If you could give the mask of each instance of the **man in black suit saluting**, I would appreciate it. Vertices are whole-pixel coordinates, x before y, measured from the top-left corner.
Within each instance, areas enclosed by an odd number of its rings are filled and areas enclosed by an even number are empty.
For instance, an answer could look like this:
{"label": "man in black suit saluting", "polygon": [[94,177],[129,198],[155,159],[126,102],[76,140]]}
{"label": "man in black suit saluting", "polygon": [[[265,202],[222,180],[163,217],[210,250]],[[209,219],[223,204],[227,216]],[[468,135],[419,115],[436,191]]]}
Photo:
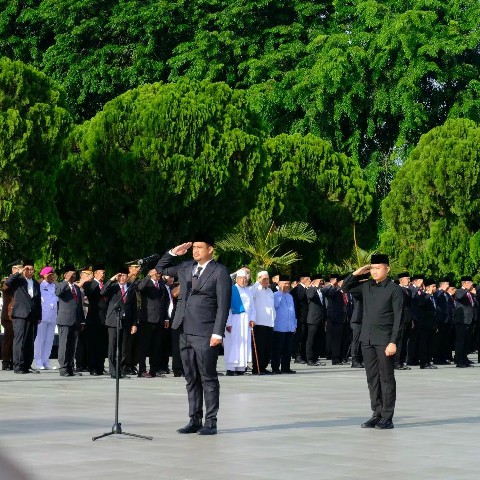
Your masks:
{"label": "man in black suit saluting", "polygon": [[[189,405],[190,423],[177,431],[182,434],[195,433],[203,435],[212,435],[217,433],[217,414],[219,407],[219,382],[216,368],[219,348],[222,342],[231,301],[232,284],[227,268],[213,259],[214,239],[208,235],[197,235],[194,242],[187,242],[172,249],[159,260],[155,270],[166,275],[178,277],[180,285],[180,292],[172,328],[180,330],[180,352],[184,368]],[[176,266],[171,266],[175,257],[186,253],[192,246],[193,260],[185,261]],[[202,427],[204,396],[206,410],[204,427]]]}

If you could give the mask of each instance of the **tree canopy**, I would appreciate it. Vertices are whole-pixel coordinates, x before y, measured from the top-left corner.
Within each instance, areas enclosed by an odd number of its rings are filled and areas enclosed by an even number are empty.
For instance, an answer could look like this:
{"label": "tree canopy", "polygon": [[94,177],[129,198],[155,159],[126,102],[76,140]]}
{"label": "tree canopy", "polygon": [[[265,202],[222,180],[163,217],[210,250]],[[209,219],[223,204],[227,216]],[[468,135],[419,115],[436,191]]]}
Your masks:
{"label": "tree canopy", "polygon": [[36,254],[45,258],[51,255],[54,247],[53,240],[59,228],[60,220],[55,204],[56,194],[56,181],[61,147],[71,125],[71,117],[64,108],[64,95],[57,85],[40,72],[22,63],[2,58],[0,62],[0,234],[1,250],[0,261],[7,263],[9,256],[28,255]]}
{"label": "tree canopy", "polygon": [[435,128],[421,138],[418,145],[398,173],[392,184],[391,190],[383,203],[383,213],[386,224],[386,229],[382,236],[382,247],[397,258],[398,264],[407,266],[414,271],[429,274],[453,274],[457,279],[462,275],[475,273],[480,259],[480,222],[478,213],[480,208],[480,127],[472,121],[463,119],[448,120],[443,126]]}

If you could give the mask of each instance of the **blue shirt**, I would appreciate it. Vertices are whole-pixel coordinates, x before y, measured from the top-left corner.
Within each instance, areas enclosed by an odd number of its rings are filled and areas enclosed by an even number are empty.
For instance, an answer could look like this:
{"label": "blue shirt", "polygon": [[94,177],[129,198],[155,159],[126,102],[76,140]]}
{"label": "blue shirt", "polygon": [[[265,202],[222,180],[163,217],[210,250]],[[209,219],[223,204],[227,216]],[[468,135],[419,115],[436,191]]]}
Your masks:
{"label": "blue shirt", "polygon": [[274,294],[274,303],[276,314],[274,325],[274,331],[281,332],[294,332],[297,326],[297,321],[295,313],[294,302],[292,295],[289,293],[284,293],[280,291],[276,291]]}

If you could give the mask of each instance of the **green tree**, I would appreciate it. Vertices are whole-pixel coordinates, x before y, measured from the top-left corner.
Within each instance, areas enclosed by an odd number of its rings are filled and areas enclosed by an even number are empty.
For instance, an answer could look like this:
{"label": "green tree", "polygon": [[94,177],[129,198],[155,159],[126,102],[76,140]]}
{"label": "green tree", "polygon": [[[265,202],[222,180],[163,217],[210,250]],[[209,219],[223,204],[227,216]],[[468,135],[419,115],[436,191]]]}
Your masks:
{"label": "green tree", "polygon": [[384,201],[382,208],[386,229],[382,236],[382,250],[395,256],[399,265],[403,265],[417,272],[428,274],[446,274],[453,273],[457,279],[462,275],[475,273],[480,257],[480,223],[478,214],[480,206],[480,128],[472,121],[463,119],[447,120],[444,125],[433,129],[422,137],[392,183],[391,191]]}
{"label": "green tree", "polygon": [[55,203],[57,177],[61,145],[71,126],[71,117],[64,108],[64,95],[57,85],[42,73],[18,61],[14,62],[6,58],[0,58],[0,240],[1,244],[0,264],[4,265],[20,255],[30,255],[39,260],[51,259],[55,252],[51,251],[60,226],[59,218]]}
{"label": "green tree", "polygon": [[176,84],[151,84],[129,91],[108,103],[93,119],[77,127],[69,141],[68,154],[62,169],[62,189],[58,205],[64,221],[63,238],[68,239],[62,247],[63,254],[82,261],[86,258],[103,260],[112,265],[155,251],[161,251],[176,242],[187,240],[197,231],[208,230],[215,235],[222,234],[238,223],[249,211],[253,201],[247,192],[260,188],[264,181],[264,134],[257,116],[251,113],[246,102],[244,92],[231,90],[227,85],[184,81]]}
{"label": "green tree", "polygon": [[298,266],[305,268],[324,268],[350,254],[353,245],[352,226],[353,222],[362,223],[368,218],[372,207],[372,194],[357,162],[340,153],[335,152],[330,143],[311,134],[304,136],[296,135],[282,135],[267,139],[265,144],[268,156],[269,179],[258,193],[256,206],[248,216],[253,221],[260,218],[275,218],[277,223],[300,222],[307,222],[317,234],[317,239],[312,246],[298,246],[302,261]]}
{"label": "green tree", "polygon": [[244,255],[251,260],[251,267],[256,271],[273,268],[283,270],[302,259],[297,252],[285,246],[295,242],[302,242],[311,243],[316,240],[316,234],[306,223],[296,222],[277,226],[272,220],[266,220],[258,223],[247,230],[240,233],[235,232],[229,234],[224,238],[216,243],[216,247],[221,251],[230,252],[236,252]]}

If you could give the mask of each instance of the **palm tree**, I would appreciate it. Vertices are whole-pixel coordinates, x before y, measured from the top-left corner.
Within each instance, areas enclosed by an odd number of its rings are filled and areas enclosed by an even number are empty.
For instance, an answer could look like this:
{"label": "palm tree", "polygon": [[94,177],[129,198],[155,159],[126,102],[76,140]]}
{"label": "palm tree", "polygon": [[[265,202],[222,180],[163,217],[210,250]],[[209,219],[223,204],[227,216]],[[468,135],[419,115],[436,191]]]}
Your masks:
{"label": "palm tree", "polygon": [[282,252],[283,248],[287,242],[300,241],[311,243],[315,241],[317,237],[312,228],[305,222],[296,222],[284,224],[279,226],[275,225],[275,222],[269,219],[261,221],[254,228],[242,233],[232,233],[216,243],[216,248],[225,252],[234,252],[247,255],[251,258],[255,268],[262,269],[274,268],[283,269],[288,266],[301,260],[300,254],[292,250]]}

